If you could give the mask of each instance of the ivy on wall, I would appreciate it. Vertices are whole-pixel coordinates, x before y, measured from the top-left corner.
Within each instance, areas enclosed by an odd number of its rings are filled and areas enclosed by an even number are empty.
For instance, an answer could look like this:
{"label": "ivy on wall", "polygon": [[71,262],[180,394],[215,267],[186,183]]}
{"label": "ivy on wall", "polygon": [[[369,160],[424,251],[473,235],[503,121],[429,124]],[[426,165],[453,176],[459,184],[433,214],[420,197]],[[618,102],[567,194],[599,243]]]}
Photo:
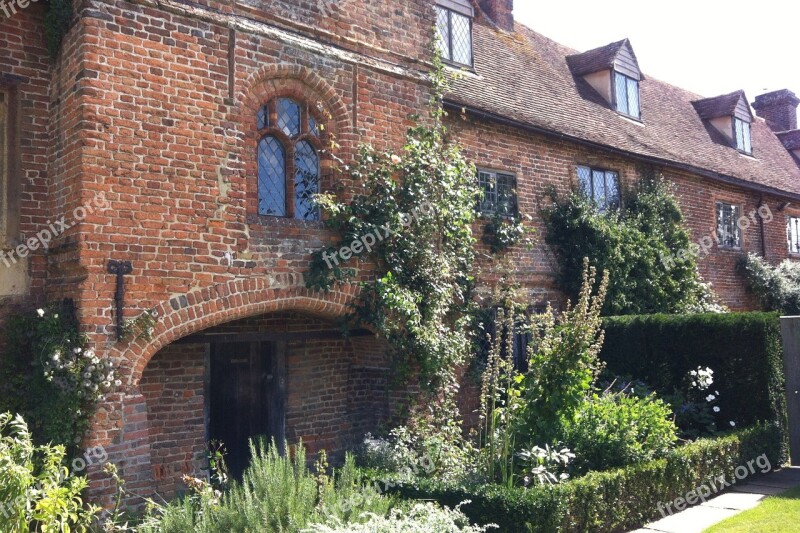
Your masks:
{"label": "ivy on wall", "polygon": [[51,58],[55,59],[58,55],[63,40],[70,27],[73,14],[72,4],[70,0],[49,0],[47,9],[44,20],[44,30],[47,47]]}
{"label": "ivy on wall", "polygon": [[387,338],[394,354],[403,362],[417,361],[423,384],[433,387],[448,381],[457,365],[463,361],[469,351],[469,342],[464,325],[474,283],[472,272],[475,239],[470,228],[476,217],[475,205],[479,194],[475,177],[475,168],[462,155],[458,146],[449,141],[443,119],[442,97],[446,87],[446,75],[438,57],[431,77],[433,85],[429,116],[408,131],[405,146],[397,153],[377,150],[370,146],[363,146],[353,166],[344,167],[344,171],[357,188],[351,200],[344,201],[331,194],[318,197],[328,224],[340,234],[339,243],[314,254],[306,279],[309,289],[330,290],[336,283],[352,278],[352,270],[345,267],[359,260],[377,265],[378,272],[374,280],[361,283],[361,291],[350,318],[357,323],[370,326]]}

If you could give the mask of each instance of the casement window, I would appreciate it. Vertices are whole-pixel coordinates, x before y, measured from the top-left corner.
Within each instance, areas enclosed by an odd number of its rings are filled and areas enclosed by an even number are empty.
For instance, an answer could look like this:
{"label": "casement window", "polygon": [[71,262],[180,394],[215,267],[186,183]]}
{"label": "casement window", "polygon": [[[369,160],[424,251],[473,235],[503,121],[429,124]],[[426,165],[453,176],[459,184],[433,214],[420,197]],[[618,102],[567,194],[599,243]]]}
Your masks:
{"label": "casement window", "polygon": [[288,98],[275,98],[258,111],[257,121],[260,138],[257,151],[258,163],[258,214],[267,216],[292,218],[311,221],[320,219],[319,209],[312,199],[319,192],[320,178],[320,164],[319,151],[321,147],[319,126],[317,120],[311,115],[308,106]]}
{"label": "casement window", "polygon": [[787,235],[789,252],[793,254],[800,254],[800,217],[788,217],[787,222]]}
{"label": "casement window", "polygon": [[734,117],[734,135],[736,142],[736,147],[738,150],[747,154],[752,154],[751,124],[739,118]]}
{"label": "casement window", "polygon": [[617,172],[585,166],[578,166],[577,170],[579,187],[581,194],[590,199],[603,211],[617,208],[620,204],[619,181],[619,176]]}
{"label": "casement window", "polygon": [[741,208],[736,205],[724,202],[716,202],[717,229],[717,238],[719,246],[723,248],[733,249],[737,249],[741,248],[742,235],[738,222],[741,216]]}
{"label": "casement window", "polygon": [[615,107],[618,112],[636,119],[641,119],[640,106],[639,81],[635,79],[615,71],[614,74],[614,82],[615,90],[614,95]]}
{"label": "casement window", "polygon": [[[522,321],[519,322],[512,333],[511,346],[512,350],[511,359],[514,369],[519,372],[526,372],[528,369],[528,346],[532,340],[532,336],[531,332],[525,329]],[[485,315],[482,334],[478,347],[478,358],[482,361],[486,361],[490,352],[492,342],[497,338],[498,330],[501,329],[498,323],[498,312],[497,308],[491,308],[484,311]],[[502,339],[501,352],[501,357],[505,359],[508,358],[506,342],[509,340],[504,335]]]}
{"label": "casement window", "polygon": [[516,177],[512,174],[483,170],[479,170],[478,175],[479,187],[482,193],[482,197],[479,203],[478,209],[480,213],[486,216],[498,216],[512,218],[516,216],[518,211],[516,188]]}
{"label": "casement window", "polygon": [[463,0],[439,0],[436,10],[437,18],[438,47],[443,59],[448,62],[466,66],[472,66],[473,60],[472,17],[473,11],[470,3]]}

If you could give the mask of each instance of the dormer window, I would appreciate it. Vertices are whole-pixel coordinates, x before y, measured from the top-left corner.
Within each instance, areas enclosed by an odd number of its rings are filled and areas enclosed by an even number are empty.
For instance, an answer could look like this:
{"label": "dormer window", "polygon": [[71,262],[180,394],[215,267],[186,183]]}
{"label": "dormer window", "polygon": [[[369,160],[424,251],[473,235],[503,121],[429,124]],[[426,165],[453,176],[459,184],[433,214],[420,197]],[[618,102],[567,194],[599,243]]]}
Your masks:
{"label": "dormer window", "polygon": [[704,99],[692,102],[701,119],[703,119],[714,140],[721,144],[726,144],[737,149],[742,153],[750,155],[753,151],[751,133],[751,126],[753,119],[749,104],[743,91],[736,92],[716,97]]}
{"label": "dormer window", "polygon": [[616,71],[614,74],[615,82],[615,102],[616,110],[621,113],[640,120],[639,91],[639,81]]}
{"label": "dormer window", "polygon": [[439,51],[446,62],[463,66],[473,66],[472,20],[474,15],[473,8],[468,0],[438,0],[436,8],[437,16],[437,29],[438,37],[437,42]]}
{"label": "dormer window", "polygon": [[587,84],[615,110],[622,115],[637,120],[641,120],[640,82],[645,79],[639,68],[637,60],[629,40],[625,39],[581,54],[568,56],[567,61],[573,74]]}
{"label": "dormer window", "polygon": [[735,116],[734,121],[734,130],[737,149],[747,154],[752,154],[751,124]]}

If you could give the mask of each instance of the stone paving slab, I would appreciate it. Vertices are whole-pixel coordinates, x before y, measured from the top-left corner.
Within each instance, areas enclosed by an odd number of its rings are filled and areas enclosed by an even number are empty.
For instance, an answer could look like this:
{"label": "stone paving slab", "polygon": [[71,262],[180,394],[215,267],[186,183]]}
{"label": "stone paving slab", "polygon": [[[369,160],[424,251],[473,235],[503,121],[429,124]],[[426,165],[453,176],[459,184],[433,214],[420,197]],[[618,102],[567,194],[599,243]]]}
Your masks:
{"label": "stone paving slab", "polygon": [[764,494],[745,492],[729,492],[719,496],[700,504],[702,506],[741,511],[755,507],[768,496]]}
{"label": "stone paving slab", "polygon": [[724,509],[713,507],[696,506],[654,522],[646,526],[645,531],[669,533],[700,533],[707,528],[740,512],[732,509]]}
{"label": "stone paving slab", "polygon": [[755,478],[744,483],[731,485],[728,492],[717,496],[701,504],[649,524],[629,533],[700,533],[705,529],[719,522],[756,506],[766,497],[782,493],[789,489],[800,486],[800,467],[791,467]]}

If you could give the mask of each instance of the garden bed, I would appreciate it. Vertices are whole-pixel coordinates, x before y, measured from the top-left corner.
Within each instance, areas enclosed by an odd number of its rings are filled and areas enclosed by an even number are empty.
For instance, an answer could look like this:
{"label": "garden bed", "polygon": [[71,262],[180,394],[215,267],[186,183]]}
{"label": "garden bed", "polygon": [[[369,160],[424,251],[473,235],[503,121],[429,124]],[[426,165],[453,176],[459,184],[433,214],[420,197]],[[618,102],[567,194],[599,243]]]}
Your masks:
{"label": "garden bed", "polygon": [[663,515],[659,506],[679,498],[684,498],[698,487],[721,475],[730,479],[736,468],[765,454],[772,466],[778,466],[781,455],[781,433],[775,425],[764,425],[738,431],[722,437],[698,440],[676,449],[665,458],[610,471],[593,473],[559,485],[530,488],[506,488],[496,485],[487,485],[477,489],[446,487],[431,481],[422,481],[413,486],[400,484],[390,488],[390,492],[404,498],[433,500],[452,507],[466,500],[471,501],[460,509],[477,524],[496,523],[502,532],[578,532],[593,531],[613,533],[634,529]]}

